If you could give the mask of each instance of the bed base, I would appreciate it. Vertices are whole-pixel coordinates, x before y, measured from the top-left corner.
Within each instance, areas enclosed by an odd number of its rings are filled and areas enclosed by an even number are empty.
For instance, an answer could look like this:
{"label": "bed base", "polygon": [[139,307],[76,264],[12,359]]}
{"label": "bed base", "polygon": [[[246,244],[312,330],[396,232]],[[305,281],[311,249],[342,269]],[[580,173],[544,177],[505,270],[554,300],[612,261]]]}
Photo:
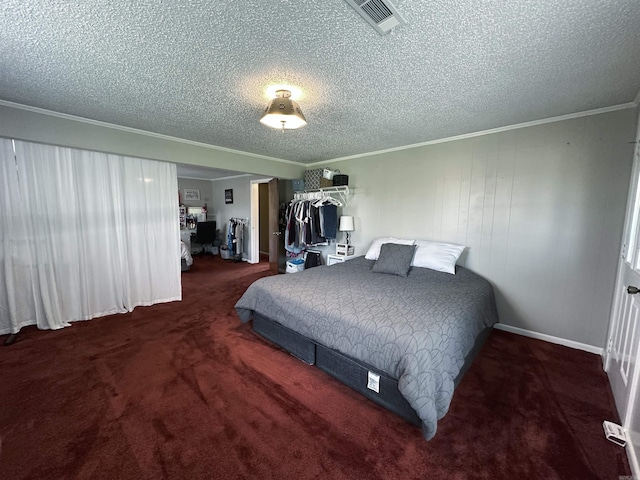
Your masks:
{"label": "bed base", "polygon": [[[422,422],[415,411],[399,391],[397,380],[374,368],[341,353],[318,344],[316,348],[316,366],[322,370],[371,400],[396,414],[414,425],[420,426]],[[379,375],[379,393],[367,388],[369,372]]]}
{"label": "bed base", "polygon": [[296,332],[259,314],[254,312],[252,322],[253,330],[268,340],[280,346],[299,359],[310,365],[314,365],[316,358],[316,344],[312,341]]}
{"label": "bed base", "polygon": [[[399,391],[397,380],[367,364],[315,342],[292,330],[255,312],[254,311],[252,325],[255,332],[270,341],[283,348],[296,357],[310,365],[315,365],[322,370],[371,400],[403,418],[414,425],[420,426],[422,422],[415,411]],[[462,378],[481,349],[493,327],[488,327],[482,331],[476,340],[474,347],[465,359],[465,363],[454,382],[457,388]],[[369,371],[380,376],[379,389],[378,393],[367,388]]]}

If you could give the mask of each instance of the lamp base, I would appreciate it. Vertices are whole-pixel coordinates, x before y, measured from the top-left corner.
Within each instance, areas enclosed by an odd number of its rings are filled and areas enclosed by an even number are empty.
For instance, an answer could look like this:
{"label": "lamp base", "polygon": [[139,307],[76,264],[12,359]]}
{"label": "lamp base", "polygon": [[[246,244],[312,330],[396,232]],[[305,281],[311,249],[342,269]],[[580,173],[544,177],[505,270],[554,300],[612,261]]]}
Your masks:
{"label": "lamp base", "polygon": [[336,255],[350,256],[354,255],[354,247],[346,243],[337,243],[336,246]]}

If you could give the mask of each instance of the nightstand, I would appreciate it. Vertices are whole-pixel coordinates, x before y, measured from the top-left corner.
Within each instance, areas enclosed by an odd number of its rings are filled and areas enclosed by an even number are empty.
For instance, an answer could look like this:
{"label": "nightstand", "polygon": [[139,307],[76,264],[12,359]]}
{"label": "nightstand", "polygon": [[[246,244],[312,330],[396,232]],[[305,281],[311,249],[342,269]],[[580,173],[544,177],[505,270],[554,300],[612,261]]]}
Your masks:
{"label": "nightstand", "polygon": [[330,254],[328,255],[327,256],[327,265],[330,266],[338,263],[342,263],[348,260],[350,260],[356,257],[356,255],[344,255]]}

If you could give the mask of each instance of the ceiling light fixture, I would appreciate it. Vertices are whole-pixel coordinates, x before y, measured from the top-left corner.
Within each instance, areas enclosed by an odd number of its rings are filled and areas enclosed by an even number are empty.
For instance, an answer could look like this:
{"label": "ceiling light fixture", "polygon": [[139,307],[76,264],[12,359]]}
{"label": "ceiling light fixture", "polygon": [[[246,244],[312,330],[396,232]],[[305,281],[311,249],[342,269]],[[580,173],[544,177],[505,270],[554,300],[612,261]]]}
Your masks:
{"label": "ceiling light fixture", "polygon": [[267,126],[278,129],[297,129],[308,124],[298,104],[294,101],[290,99],[292,93],[288,90],[276,90],[276,98],[272,99],[267,106],[260,120],[261,123]]}

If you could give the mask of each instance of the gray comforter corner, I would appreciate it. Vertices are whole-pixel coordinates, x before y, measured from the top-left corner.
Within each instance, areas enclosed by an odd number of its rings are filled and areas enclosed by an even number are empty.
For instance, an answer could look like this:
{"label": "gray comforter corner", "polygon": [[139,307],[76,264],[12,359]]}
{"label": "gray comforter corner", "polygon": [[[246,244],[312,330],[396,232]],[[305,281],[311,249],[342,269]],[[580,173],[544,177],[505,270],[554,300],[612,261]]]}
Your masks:
{"label": "gray comforter corner", "polygon": [[241,321],[246,322],[257,312],[321,344],[363,361],[397,379],[400,391],[421,418],[425,437],[430,440],[435,434],[438,420],[446,414],[453,396],[454,382],[479,333],[498,321],[492,287],[487,280],[462,267],[457,267],[456,276],[423,268],[412,268],[407,278],[372,272],[373,261],[360,257],[341,264],[318,267],[299,273],[268,277],[255,281],[238,301],[235,307]]}

